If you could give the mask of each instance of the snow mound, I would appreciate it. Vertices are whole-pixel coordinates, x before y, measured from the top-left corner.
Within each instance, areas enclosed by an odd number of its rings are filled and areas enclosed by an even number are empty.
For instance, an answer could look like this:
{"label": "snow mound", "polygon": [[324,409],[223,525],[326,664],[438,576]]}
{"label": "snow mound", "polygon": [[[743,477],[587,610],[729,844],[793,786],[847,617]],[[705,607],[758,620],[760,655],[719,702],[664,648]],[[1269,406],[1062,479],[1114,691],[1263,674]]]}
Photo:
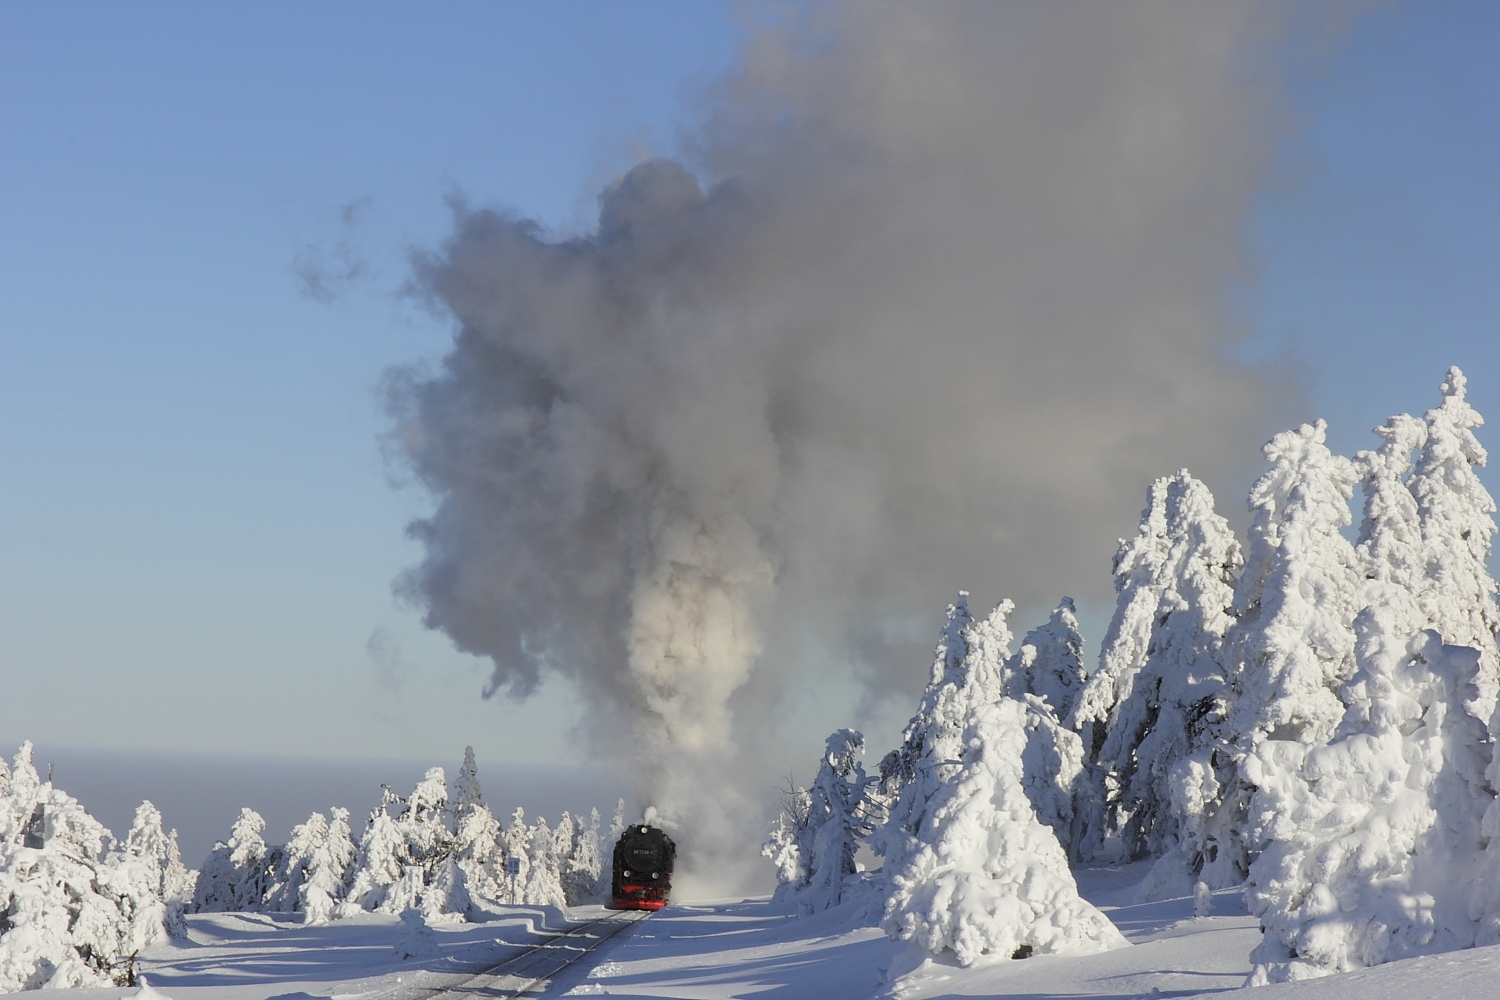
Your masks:
{"label": "snow mound", "polygon": [[435,954],[439,950],[435,936],[420,910],[409,908],[401,912],[393,954],[396,959],[403,961]]}

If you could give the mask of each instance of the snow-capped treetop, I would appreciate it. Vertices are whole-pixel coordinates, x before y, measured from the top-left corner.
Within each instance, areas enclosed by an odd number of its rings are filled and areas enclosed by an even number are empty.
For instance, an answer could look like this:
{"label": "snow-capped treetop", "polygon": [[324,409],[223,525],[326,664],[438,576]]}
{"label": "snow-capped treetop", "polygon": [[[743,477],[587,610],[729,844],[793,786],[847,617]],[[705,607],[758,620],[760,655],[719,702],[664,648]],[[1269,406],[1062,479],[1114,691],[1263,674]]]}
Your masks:
{"label": "snow-capped treetop", "polygon": [[1420,599],[1427,621],[1442,634],[1446,642],[1472,646],[1480,650],[1479,697],[1468,709],[1488,724],[1500,684],[1495,637],[1500,620],[1496,605],[1496,584],[1485,567],[1496,525],[1496,505],[1475,471],[1485,465],[1488,456],[1473,432],[1484,420],[1466,400],[1466,378],[1457,367],[1451,367],[1442,386],[1443,403],[1425,414],[1427,436],[1408,484],[1419,510],[1426,556],[1427,584]]}
{"label": "snow-capped treetop", "polygon": [[1326,422],[1320,421],[1278,434],[1262,449],[1272,466],[1250,490],[1250,552],[1235,594],[1241,624],[1234,654],[1235,709],[1233,726],[1248,739],[1254,733],[1303,742],[1325,742],[1333,733],[1345,712],[1338,691],[1354,670],[1352,625],[1362,587],[1354,547],[1340,532],[1351,520],[1349,501],[1357,475],[1354,464],[1326,448]]}
{"label": "snow-capped treetop", "polygon": [[480,783],[477,777],[477,762],[472,746],[466,746],[463,760],[454,779],[451,806],[455,812],[461,813],[470,807],[483,803]]}
{"label": "snow-capped treetop", "polygon": [[1034,629],[1026,635],[1008,668],[1011,683],[1007,685],[1007,695],[1018,698],[1029,693],[1045,699],[1059,719],[1069,719],[1075,702],[1086,683],[1087,673],[1082,662],[1083,643],[1073,600],[1064,596],[1047,623]]}
{"label": "snow-capped treetop", "polygon": [[247,868],[257,863],[265,856],[267,847],[262,835],[265,828],[265,821],[258,813],[247,807],[242,809],[239,816],[233,825],[227,845],[231,850],[230,861],[237,868]]}
{"label": "snow-capped treetop", "polygon": [[180,896],[187,886],[188,872],[182,862],[175,829],[170,834],[163,832],[160,811],[147,799],[137,809],[132,826],[124,845],[125,852],[145,864],[150,873],[158,899],[170,900]]}
{"label": "snow-capped treetop", "polygon": [[961,668],[965,654],[965,646],[962,634],[963,630],[973,619],[967,605],[968,591],[960,591],[954,603],[947,606],[945,623],[935,650],[930,679],[930,685],[938,685],[953,672]]}

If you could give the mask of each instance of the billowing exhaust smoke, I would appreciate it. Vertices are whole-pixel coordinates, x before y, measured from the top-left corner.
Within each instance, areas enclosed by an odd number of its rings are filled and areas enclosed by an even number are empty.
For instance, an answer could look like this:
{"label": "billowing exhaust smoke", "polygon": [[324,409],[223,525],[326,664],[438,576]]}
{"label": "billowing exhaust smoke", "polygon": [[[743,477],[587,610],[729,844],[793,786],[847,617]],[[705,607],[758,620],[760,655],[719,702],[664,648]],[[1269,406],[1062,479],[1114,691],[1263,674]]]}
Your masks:
{"label": "billowing exhaust smoke", "polygon": [[1274,24],[1254,5],[1185,3],[880,4],[819,4],[797,20],[753,30],[739,71],[716,89],[683,159],[641,162],[602,192],[597,233],[558,241],[522,217],[459,205],[451,240],[416,263],[417,285],[457,326],[441,367],[396,372],[390,396],[400,454],[437,500],[434,514],[411,527],[427,554],[402,585],[460,647],[493,660],[492,692],[524,697],[547,672],[573,680],[587,702],[587,733],[601,756],[628,755],[642,798],[679,823],[686,868],[728,890],[742,871],[720,865],[761,838],[760,794],[786,767],[771,720],[792,680],[823,669],[851,672],[874,697],[920,688],[941,606],[963,585],[1045,608],[1061,595],[1104,596],[1114,539],[1131,528],[1150,479],[1185,465],[1207,478],[1260,443],[1264,385],[1226,359],[1225,285],[1242,273],[1238,231],[1272,151],[1271,59]]}

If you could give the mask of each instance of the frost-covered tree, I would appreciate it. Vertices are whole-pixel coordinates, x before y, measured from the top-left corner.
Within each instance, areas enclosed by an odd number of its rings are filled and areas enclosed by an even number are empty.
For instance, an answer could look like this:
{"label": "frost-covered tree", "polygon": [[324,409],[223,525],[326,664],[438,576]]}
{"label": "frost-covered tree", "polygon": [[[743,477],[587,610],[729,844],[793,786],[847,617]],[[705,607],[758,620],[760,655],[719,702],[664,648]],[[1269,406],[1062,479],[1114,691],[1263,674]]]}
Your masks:
{"label": "frost-covered tree", "polygon": [[1082,662],[1083,642],[1073,599],[1064,596],[1047,623],[1029,632],[1021,642],[1009,672],[1013,685],[1005,693],[1018,699],[1027,694],[1033,694],[1046,700],[1059,720],[1068,720],[1086,682],[1087,674]]}
{"label": "frost-covered tree", "polygon": [[1041,954],[1098,952],[1128,943],[1104,915],[1078,895],[1063,848],[1051,830],[1038,821],[1024,786],[1024,760],[1034,709],[1020,701],[1004,698],[974,706],[961,739],[961,758],[944,773],[928,802],[920,841],[892,874],[892,889],[881,926],[893,937],[911,941],[932,953],[951,952],[961,965]]}
{"label": "frost-covered tree", "polygon": [[449,825],[454,832],[451,853],[464,872],[466,887],[482,896],[493,898],[501,893],[494,870],[500,834],[500,825],[484,802],[477,773],[477,765],[472,747],[466,747],[464,759],[454,780],[453,794],[449,800]]}
{"label": "frost-covered tree", "polygon": [[1117,799],[1112,768],[1099,762],[1118,705],[1130,697],[1137,672],[1145,665],[1156,614],[1163,590],[1169,585],[1165,566],[1168,546],[1166,505],[1169,479],[1163,477],[1151,484],[1136,535],[1120,541],[1111,567],[1117,603],[1100,649],[1100,659],[1074,703],[1071,715],[1063,720],[1069,728],[1080,734],[1090,767],[1080,786],[1075,805],[1076,817],[1070,837],[1070,853],[1078,859],[1090,859],[1101,850],[1111,825],[1110,807]]}
{"label": "frost-covered tree", "polygon": [[560,867],[555,850],[554,836],[545,818],[540,817],[529,832],[526,855],[528,862],[523,900],[528,905],[555,906],[561,908],[567,905],[562,887]]}
{"label": "frost-covered tree", "polygon": [[217,843],[203,865],[196,883],[192,906],[193,912],[219,912],[256,910],[261,907],[267,883],[266,868],[268,849],[263,837],[265,822],[259,814],[248,808],[242,808],[227,841]]}
{"label": "frost-covered tree", "polygon": [[503,885],[510,903],[523,903],[530,873],[530,844],[532,830],[527,826],[523,807],[516,807],[510,821],[503,829],[500,843],[502,864],[504,859],[516,859],[519,864],[519,874],[515,876],[505,876]]}
{"label": "frost-covered tree", "polygon": [[597,809],[591,809],[587,824],[580,822],[572,843],[563,875],[564,893],[569,905],[578,905],[598,898],[601,891],[602,858],[599,835],[600,817]]}
{"label": "frost-covered tree", "polygon": [[324,814],[314,812],[306,822],[295,827],[287,844],[273,851],[275,862],[270,874],[271,883],[267,888],[260,908],[270,912],[294,912],[299,910],[303,886],[307,878],[315,853],[325,846],[329,831],[328,819]]}
{"label": "frost-covered tree", "polygon": [[1327,449],[1325,421],[1277,434],[1263,449],[1273,467],[1258,480],[1250,493],[1250,551],[1235,595],[1239,620],[1234,651],[1234,726],[1243,739],[1257,736],[1313,744],[1329,740],[1346,710],[1339,691],[1354,671],[1352,625],[1361,591],[1361,576],[1353,546],[1340,532],[1351,521],[1349,502],[1357,475],[1353,462]]}
{"label": "frost-covered tree", "polygon": [[[98,987],[127,983],[136,953],[166,936],[160,874],[126,846],[108,852],[114,838],[78,802],[39,777],[32,761],[32,744],[26,742],[0,780],[0,993],[39,988]],[[145,847],[149,831],[141,830],[140,846]],[[27,835],[40,832],[40,847],[35,840]]]}
{"label": "frost-covered tree", "polygon": [[348,823],[349,810],[337,807],[331,809],[325,832],[308,857],[304,877],[299,888],[296,908],[305,914],[305,922],[309,924],[324,924],[335,915],[345,893],[347,881],[356,853]]}
{"label": "frost-covered tree", "polygon": [[974,677],[968,668],[965,631],[974,621],[967,606],[967,592],[960,592],[956,601],[949,605],[926,687],[917,710],[903,731],[902,745],[882,759],[876,793],[883,797],[884,823],[869,836],[870,847],[890,865],[900,868],[910,852],[916,848],[927,810],[927,804],[944,769],[951,767],[958,754],[967,712],[976,702],[992,702],[1002,694],[1000,667],[1008,656],[1012,637],[1005,620],[1014,604],[1004,600],[984,624],[983,636],[975,638],[995,648],[985,662],[993,668],[988,676]]}
{"label": "frost-covered tree", "polygon": [[347,905],[339,907],[339,915],[383,908],[392,886],[401,881],[411,860],[407,839],[389,812],[389,807],[403,801],[388,785],[382,785],[382,801],[370,814],[360,841],[347,894]]}
{"label": "frost-covered tree", "polygon": [[773,898],[778,902],[790,899],[809,882],[810,873],[804,848],[811,809],[811,797],[808,790],[789,782],[789,787],[783,791],[782,806],[772,826],[770,835],[761,848],[762,855],[771,861],[776,870],[777,886]]}
{"label": "frost-covered tree", "polygon": [[1418,504],[1407,482],[1413,466],[1413,452],[1425,444],[1427,435],[1426,423],[1406,413],[1391,417],[1374,432],[1384,440],[1377,449],[1357,452],[1355,462],[1364,496],[1364,510],[1356,552],[1363,581],[1358,602],[1362,607],[1381,606],[1398,616],[1396,626],[1412,633],[1429,624],[1419,600],[1426,587],[1427,559]]}
{"label": "frost-covered tree", "polygon": [[794,788],[787,808],[762,853],[777,863],[781,898],[795,894],[804,913],[835,907],[845,899],[845,879],[856,872],[855,857],[860,839],[869,832],[858,809],[867,780],[860,762],[865,746],[862,734],[845,728],[827,738],[817,775],[809,789]]}
{"label": "frost-covered tree", "polygon": [[452,852],[455,832],[452,827],[444,769],[440,767],[428,768],[424,777],[406,799],[397,823],[407,844],[407,857],[422,867],[427,881],[434,878]]}
{"label": "frost-covered tree", "polygon": [[1425,558],[1425,584],[1419,598],[1428,625],[1438,630],[1447,642],[1472,646],[1481,652],[1476,698],[1472,699],[1468,711],[1487,724],[1491,722],[1500,688],[1500,659],[1497,655],[1496,633],[1500,626],[1500,611],[1496,604],[1496,583],[1485,566],[1494,533],[1496,504],[1479,479],[1476,471],[1487,463],[1487,454],[1473,432],[1484,420],[1466,400],[1467,379],[1457,367],[1451,367],[1442,386],[1443,403],[1425,413],[1426,437],[1408,484],[1418,506]]}
{"label": "frost-covered tree", "polygon": [[1148,516],[1161,530],[1156,579],[1150,588],[1139,588],[1127,610],[1143,611],[1142,593],[1156,593],[1145,659],[1134,673],[1128,693],[1115,705],[1098,761],[1111,777],[1111,819],[1118,828],[1126,857],[1177,856],[1163,867],[1173,870],[1172,887],[1187,892],[1211,854],[1216,854],[1213,816],[1200,799],[1177,794],[1185,773],[1229,776],[1235,760],[1225,742],[1229,695],[1222,645],[1232,623],[1233,583],[1242,561],[1238,544],[1225,519],[1216,513],[1209,489],[1184,469],[1157,482],[1161,505]]}
{"label": "frost-covered tree", "polygon": [[178,846],[177,831],[164,832],[160,811],[148,800],[142,802],[136,811],[131,829],[123,846],[123,853],[139,861],[147,870],[155,894],[164,904],[163,923],[171,937],[185,938],[187,934],[184,912],[192,896],[196,874],[184,866]]}
{"label": "frost-covered tree", "polygon": [[1262,851],[1250,868],[1246,899],[1266,930],[1253,956],[1252,984],[1302,979],[1368,966],[1411,955],[1473,945],[1476,931],[1468,910],[1468,883],[1461,875],[1477,855],[1481,838],[1473,802],[1489,793],[1474,782],[1485,747],[1485,728],[1462,708],[1478,668],[1478,651],[1444,644],[1434,630],[1404,634],[1397,611],[1376,606],[1363,611],[1356,622],[1358,671],[1346,690],[1351,705],[1335,741],[1325,745],[1279,740],[1258,741],[1243,767],[1256,790],[1250,804],[1248,835]]}

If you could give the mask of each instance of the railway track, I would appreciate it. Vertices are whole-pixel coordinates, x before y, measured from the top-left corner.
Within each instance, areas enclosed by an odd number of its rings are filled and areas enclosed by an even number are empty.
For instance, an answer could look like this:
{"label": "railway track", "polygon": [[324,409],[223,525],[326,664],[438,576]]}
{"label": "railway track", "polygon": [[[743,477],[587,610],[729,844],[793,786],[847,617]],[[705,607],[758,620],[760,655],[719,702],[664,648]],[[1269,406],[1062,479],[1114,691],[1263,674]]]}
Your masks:
{"label": "railway track", "polygon": [[605,943],[651,915],[651,911],[615,911],[554,935],[542,942],[478,972],[450,975],[442,980],[411,984],[377,994],[369,1000],[500,1000],[535,994],[545,989],[548,982]]}

